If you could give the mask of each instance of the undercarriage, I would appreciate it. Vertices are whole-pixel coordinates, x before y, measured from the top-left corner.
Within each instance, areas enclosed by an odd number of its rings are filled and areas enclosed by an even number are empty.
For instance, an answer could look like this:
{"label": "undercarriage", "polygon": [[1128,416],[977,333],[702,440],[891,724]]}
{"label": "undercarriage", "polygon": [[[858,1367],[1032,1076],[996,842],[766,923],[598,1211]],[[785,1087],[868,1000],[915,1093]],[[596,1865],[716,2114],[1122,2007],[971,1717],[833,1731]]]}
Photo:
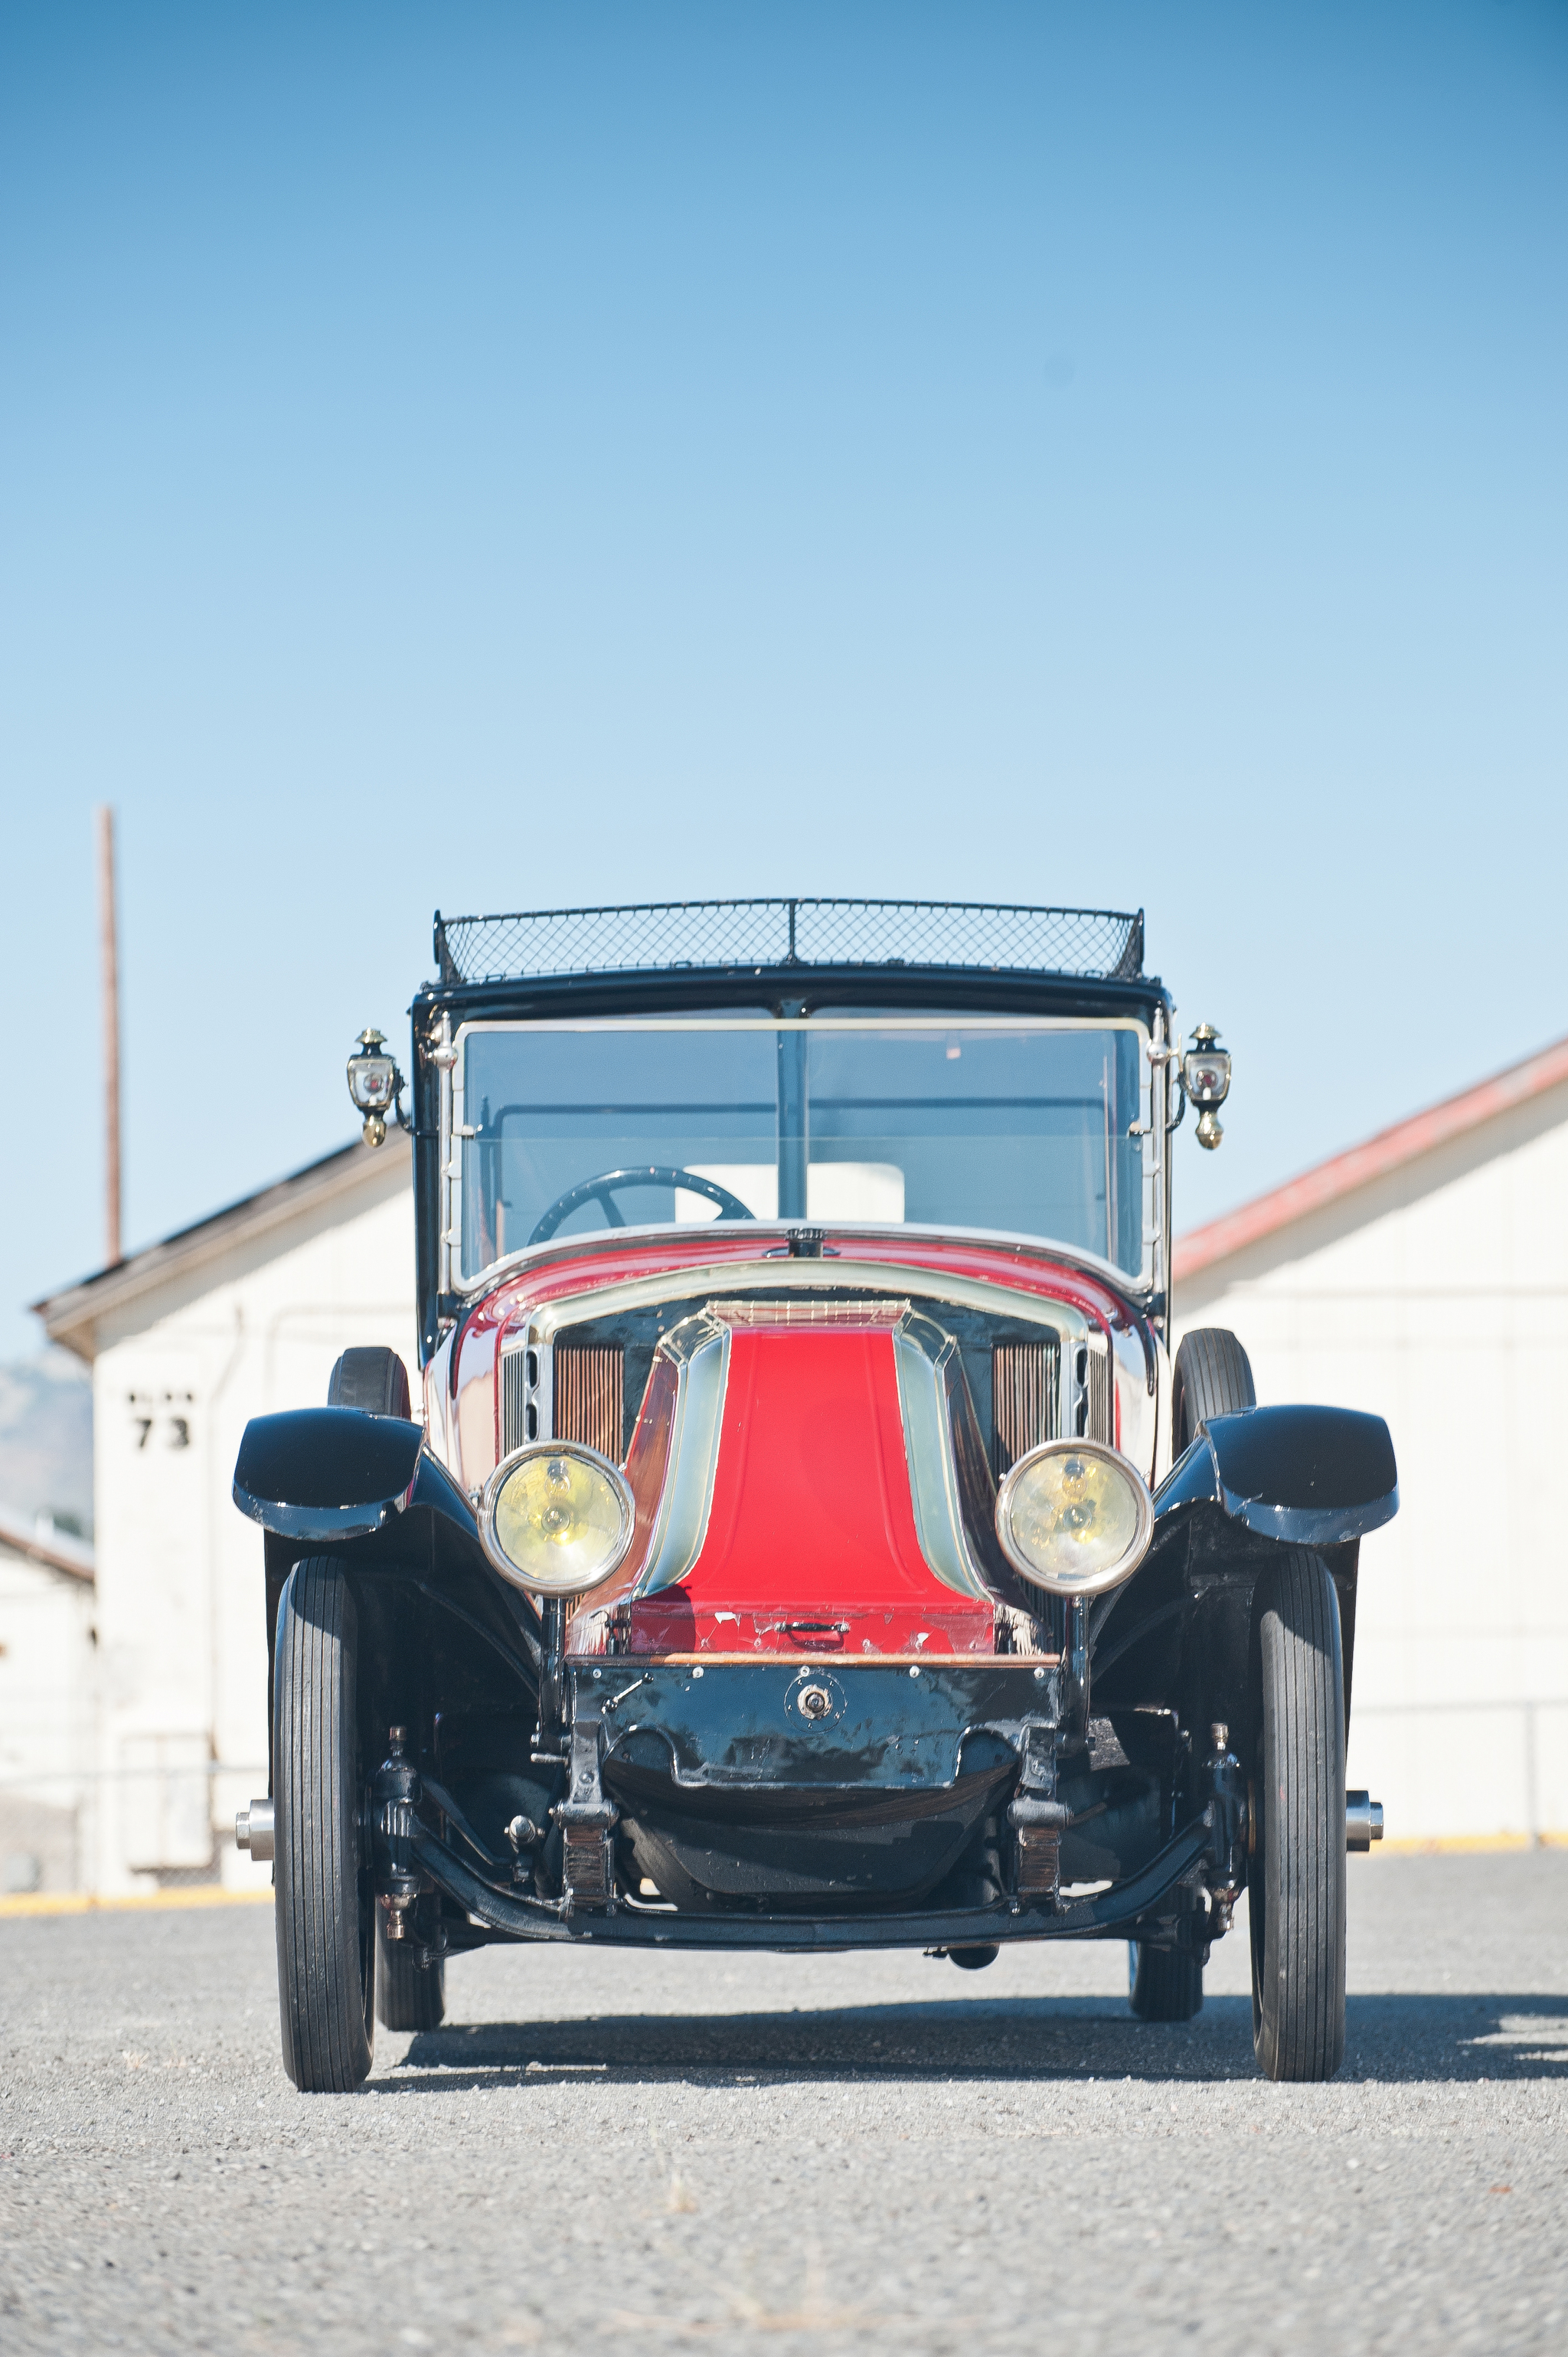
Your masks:
{"label": "undercarriage", "polygon": [[[1222,1727],[1195,1761],[1169,1708],[1134,1706],[1080,1723],[1073,1677],[1057,1662],[725,1660],[709,1658],[558,1664],[561,1708],[530,1744],[526,1717],[441,1715],[434,1768],[422,1777],[401,1732],[371,1785],[369,1828],[389,1934],[430,1955],[496,1936],[794,1949],[865,1944],[973,1949],[1019,1938],[1122,1936],[1202,1953],[1224,1928],[1244,1877],[1245,1781]],[[492,1763],[510,1736],[517,1764],[499,1770]]]}

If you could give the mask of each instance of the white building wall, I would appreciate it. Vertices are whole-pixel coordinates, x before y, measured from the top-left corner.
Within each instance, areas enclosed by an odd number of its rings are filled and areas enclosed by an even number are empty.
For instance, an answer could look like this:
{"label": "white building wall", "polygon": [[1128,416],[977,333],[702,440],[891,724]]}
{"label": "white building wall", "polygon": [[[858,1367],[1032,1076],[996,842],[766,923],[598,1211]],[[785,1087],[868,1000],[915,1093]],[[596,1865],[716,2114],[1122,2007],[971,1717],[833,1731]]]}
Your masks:
{"label": "white building wall", "polygon": [[1568,1834],[1568,1527],[1561,1512],[1559,1468],[1568,1416],[1568,1090],[1558,1088],[1177,1286],[1176,1336],[1198,1324],[1232,1327],[1250,1351],[1261,1402],[1316,1401],[1376,1411],[1388,1417],[1398,1458],[1402,1508],[1393,1524],[1362,1543],[1348,1778],[1384,1801],[1391,1840]]}
{"label": "white building wall", "polygon": [[[94,1370],[95,1511],[102,1704],[99,1738],[103,1796],[91,1880],[111,1892],[218,1867],[225,1882],[251,1889],[260,1870],[232,1846],[233,1813],[266,1784],[266,1646],[262,1532],[234,1509],[230,1488],[240,1437],[252,1415],[324,1403],[332,1363],[347,1346],[389,1344],[416,1371],[413,1210],[407,1152],[387,1152],[385,1168],[361,1174],[354,1192],[169,1275],[152,1294],[101,1319]],[[211,1761],[230,1762],[243,1772],[209,1776]]]}
{"label": "white building wall", "polygon": [[65,1890],[75,1887],[83,1869],[96,1787],[81,1771],[92,1764],[96,1668],[93,1635],[95,1602],[92,1584],[56,1571],[0,1543],[0,1887]]}

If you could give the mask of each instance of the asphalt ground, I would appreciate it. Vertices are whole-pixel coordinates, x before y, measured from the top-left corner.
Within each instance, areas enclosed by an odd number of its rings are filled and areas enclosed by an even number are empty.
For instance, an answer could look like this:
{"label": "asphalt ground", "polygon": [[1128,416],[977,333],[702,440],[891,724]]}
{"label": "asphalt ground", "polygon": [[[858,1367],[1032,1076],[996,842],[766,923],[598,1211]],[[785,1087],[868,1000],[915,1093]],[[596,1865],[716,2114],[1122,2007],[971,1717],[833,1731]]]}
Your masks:
{"label": "asphalt ground", "polygon": [[259,1907],[0,1920],[0,2345],[8,2352],[73,2349],[371,2352],[710,2346],[779,2352],[1179,2350],[1497,2351],[1568,2347],[1568,1853],[1352,1859],[1348,2058],[1330,2086],[1273,2087],[1255,2073],[1242,1923],[1214,1956],[1203,2014],[1187,2028],[1148,2028],[1127,2015],[1123,1947],[1021,1948],[977,1976],[921,1955],[747,1960],[509,1949],[456,1959],[448,1967],[449,2029],[412,2038],[380,2032],[374,2076],[356,2097],[297,2096],[278,2061],[271,1910]]}

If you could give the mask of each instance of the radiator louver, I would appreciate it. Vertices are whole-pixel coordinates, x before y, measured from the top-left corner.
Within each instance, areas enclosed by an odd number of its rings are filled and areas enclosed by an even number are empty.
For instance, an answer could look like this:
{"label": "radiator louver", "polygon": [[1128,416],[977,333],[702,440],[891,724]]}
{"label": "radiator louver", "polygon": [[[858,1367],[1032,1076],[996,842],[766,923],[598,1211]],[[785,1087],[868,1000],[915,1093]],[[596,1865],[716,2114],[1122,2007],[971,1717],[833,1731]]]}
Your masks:
{"label": "radiator louver", "polygon": [[532,1364],[537,1355],[532,1351],[518,1347],[501,1357],[503,1454],[508,1454],[537,1436],[537,1414],[533,1406],[534,1379]]}
{"label": "radiator louver", "polygon": [[553,1355],[553,1438],[575,1440],[596,1449],[617,1464],[622,1458],[626,1356],[621,1346],[556,1344]]}
{"label": "radiator louver", "polygon": [[1103,1347],[1096,1348],[1091,1345],[1086,1350],[1085,1389],[1085,1419],[1083,1427],[1086,1437],[1109,1444],[1113,1443],[1109,1354]]}
{"label": "radiator louver", "polygon": [[1055,1340],[1036,1342],[995,1344],[993,1349],[993,1460],[995,1476],[999,1481],[1019,1457],[1058,1433],[1058,1352]]}

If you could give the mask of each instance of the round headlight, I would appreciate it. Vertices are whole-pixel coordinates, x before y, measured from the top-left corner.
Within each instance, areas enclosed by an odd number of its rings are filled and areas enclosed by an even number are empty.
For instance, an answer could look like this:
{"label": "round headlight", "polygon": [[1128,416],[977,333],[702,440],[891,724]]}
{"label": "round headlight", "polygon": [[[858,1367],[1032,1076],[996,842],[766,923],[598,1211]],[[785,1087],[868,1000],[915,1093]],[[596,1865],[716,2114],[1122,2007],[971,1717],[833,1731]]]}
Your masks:
{"label": "round headlight", "polygon": [[635,1506],[629,1488],[617,1468],[596,1451],[578,1443],[541,1441],[514,1452],[497,1468],[482,1496],[479,1517],[480,1536],[489,1560],[511,1583],[540,1596],[570,1597],[586,1592],[607,1577],[625,1555],[634,1530]]}
{"label": "round headlight", "polygon": [[1148,1549],[1153,1529],[1153,1509],[1148,1489],[1131,1462],[1111,1447],[1086,1439],[1046,1442],[1018,1460],[1004,1478],[996,1502],[996,1530],[1005,1555],[1024,1578],[1053,1594],[1070,1597],[1096,1594],[1132,1576]]}

